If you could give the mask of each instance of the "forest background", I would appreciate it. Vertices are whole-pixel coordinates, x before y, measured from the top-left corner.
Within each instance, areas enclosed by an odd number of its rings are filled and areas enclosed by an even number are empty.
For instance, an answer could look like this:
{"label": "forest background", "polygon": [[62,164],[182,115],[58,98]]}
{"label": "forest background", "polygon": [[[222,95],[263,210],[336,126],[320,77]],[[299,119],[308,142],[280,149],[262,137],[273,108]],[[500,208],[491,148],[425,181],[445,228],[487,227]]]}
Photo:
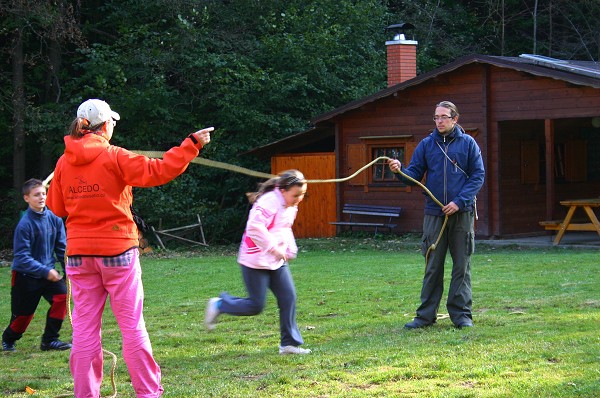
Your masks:
{"label": "forest background", "polygon": [[[87,98],[102,98],[121,114],[112,143],[129,149],[163,151],[179,143],[190,133],[204,126],[216,126],[211,143],[201,152],[203,157],[268,172],[270,161],[243,154],[249,150],[310,128],[310,118],[386,87],[386,40],[392,39],[385,27],[405,21],[416,26],[407,36],[417,41],[417,73],[426,72],[470,53],[515,56],[526,53],[565,59],[600,61],[600,33],[596,21],[600,11],[600,0],[267,0],[0,0],[0,249],[12,248],[12,232],[25,205],[21,198],[20,187],[27,178],[47,178],[64,149],[63,138],[79,104]],[[239,241],[248,206],[244,193],[255,189],[258,179],[218,169],[192,165],[185,174],[165,186],[148,189],[134,189],[134,209],[152,226],[163,220],[163,227],[186,224],[200,214],[210,244]]]}

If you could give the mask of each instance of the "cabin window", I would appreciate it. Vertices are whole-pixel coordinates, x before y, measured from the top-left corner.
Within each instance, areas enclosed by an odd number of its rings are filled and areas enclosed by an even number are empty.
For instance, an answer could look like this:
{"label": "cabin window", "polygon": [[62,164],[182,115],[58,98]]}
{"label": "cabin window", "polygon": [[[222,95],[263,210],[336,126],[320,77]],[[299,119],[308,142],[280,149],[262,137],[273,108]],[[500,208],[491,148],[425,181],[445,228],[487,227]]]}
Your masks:
{"label": "cabin window", "polygon": [[[380,157],[396,158],[404,164],[408,164],[416,143],[413,143],[413,135],[390,135],[386,136],[368,136],[360,137],[361,143],[357,144],[349,144],[347,147],[347,156],[348,174],[351,175],[367,164]],[[393,191],[400,189],[404,191],[410,191],[410,187],[396,177],[389,169],[386,158],[378,161],[368,169],[359,174],[354,178],[348,181],[348,185],[355,186],[362,186],[366,192],[370,190]]]}
{"label": "cabin window", "polygon": [[[375,163],[372,167],[371,182],[374,183],[400,183],[394,173],[392,173],[387,164],[387,160],[383,159]],[[404,155],[405,151],[404,146],[394,146],[390,147],[386,146],[387,147],[374,147],[370,150],[372,151],[371,161],[383,156],[400,160],[404,165],[405,161]]]}

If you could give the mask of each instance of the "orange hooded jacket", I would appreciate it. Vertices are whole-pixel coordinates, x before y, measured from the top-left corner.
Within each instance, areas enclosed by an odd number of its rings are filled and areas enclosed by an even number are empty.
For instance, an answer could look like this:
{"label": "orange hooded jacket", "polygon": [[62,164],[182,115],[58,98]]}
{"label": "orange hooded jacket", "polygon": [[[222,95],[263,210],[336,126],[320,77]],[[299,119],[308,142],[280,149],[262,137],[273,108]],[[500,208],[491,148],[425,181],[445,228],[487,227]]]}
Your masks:
{"label": "orange hooded jacket", "polygon": [[172,148],[164,154],[163,159],[152,159],[112,145],[104,138],[95,134],[87,134],[83,138],[75,139],[70,136],[64,138],[66,148],[64,153],[58,160],[48,194],[46,204],[58,217],[66,217],[67,241],[67,255],[100,256],[115,256],[138,245],[138,230],[131,213],[132,195],[132,187],[151,187],[165,184],[184,172],[189,164],[198,154],[203,145],[187,137],[180,146]]}

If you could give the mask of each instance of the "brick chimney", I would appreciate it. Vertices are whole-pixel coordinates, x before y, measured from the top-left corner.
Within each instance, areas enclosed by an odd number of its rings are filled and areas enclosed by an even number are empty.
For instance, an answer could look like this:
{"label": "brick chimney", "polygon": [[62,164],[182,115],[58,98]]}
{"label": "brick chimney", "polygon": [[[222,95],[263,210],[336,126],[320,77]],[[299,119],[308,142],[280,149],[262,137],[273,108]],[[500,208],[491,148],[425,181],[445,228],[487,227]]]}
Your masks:
{"label": "brick chimney", "polygon": [[416,49],[418,42],[413,40],[406,40],[404,30],[415,28],[411,23],[399,23],[401,24],[391,25],[385,29],[394,32],[393,40],[386,41],[387,51],[387,66],[388,70],[387,77],[388,87],[395,85],[416,77]]}

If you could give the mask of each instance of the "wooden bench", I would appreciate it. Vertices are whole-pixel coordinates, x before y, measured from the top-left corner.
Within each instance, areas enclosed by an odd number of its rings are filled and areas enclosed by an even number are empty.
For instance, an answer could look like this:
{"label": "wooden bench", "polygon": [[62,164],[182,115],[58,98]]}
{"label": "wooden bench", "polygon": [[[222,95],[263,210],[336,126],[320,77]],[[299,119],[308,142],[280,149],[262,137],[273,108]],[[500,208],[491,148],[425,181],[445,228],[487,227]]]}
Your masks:
{"label": "wooden bench", "polygon": [[548,231],[551,230],[556,230],[560,229],[560,224],[561,224],[563,220],[547,220],[545,221],[540,221],[539,224],[540,226],[544,227],[544,229]]}
{"label": "wooden bench", "polygon": [[[400,207],[367,205],[357,204],[345,204],[343,208],[342,212],[349,215],[348,221],[342,221],[330,222],[330,224],[340,226],[348,226],[352,230],[353,227],[375,227],[375,234],[377,234],[379,228],[386,228],[391,232],[397,225],[393,219],[399,218],[402,208]],[[362,219],[365,217],[377,217],[386,221],[374,222],[367,222]],[[360,218],[357,222],[356,218]]]}
{"label": "wooden bench", "polygon": [[[548,220],[544,221],[539,221],[539,225],[543,227],[547,231],[557,230],[556,231],[560,230],[561,224],[565,220]],[[576,220],[572,220],[572,222],[577,223],[581,223],[585,221],[584,219],[578,219]]]}

